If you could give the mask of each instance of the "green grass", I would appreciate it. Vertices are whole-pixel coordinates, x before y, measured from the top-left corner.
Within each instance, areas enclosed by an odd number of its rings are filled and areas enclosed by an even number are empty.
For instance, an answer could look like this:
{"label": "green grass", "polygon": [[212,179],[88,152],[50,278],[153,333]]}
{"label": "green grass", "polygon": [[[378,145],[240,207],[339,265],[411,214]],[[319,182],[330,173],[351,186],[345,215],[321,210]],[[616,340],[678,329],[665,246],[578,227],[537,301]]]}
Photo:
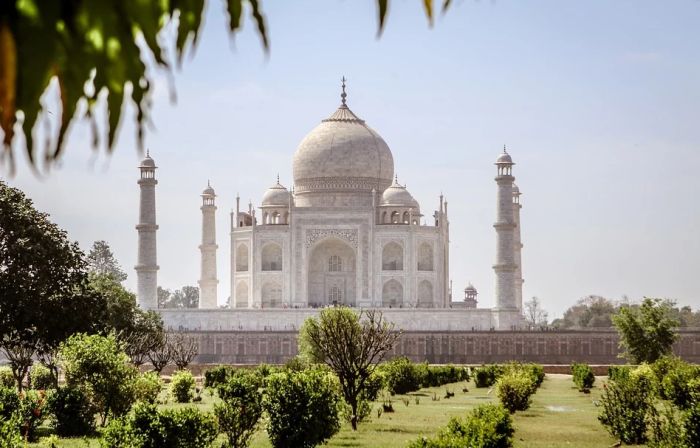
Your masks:
{"label": "green grass", "polygon": [[[441,429],[451,417],[463,416],[471,409],[480,404],[496,401],[495,390],[488,394],[488,389],[476,389],[471,382],[426,389],[404,396],[391,397],[395,413],[384,413],[377,419],[376,409],[382,402],[377,403],[370,422],[360,424],[358,431],[353,432],[348,423],[344,424],[340,432],[328,442],[329,447],[403,447],[410,441],[422,435],[431,436]],[[541,387],[534,396],[531,409],[514,414],[515,435],[514,446],[519,448],[570,447],[608,447],[616,442],[597,420],[598,409],[593,402],[599,399],[603,377],[598,377],[596,383],[590,394],[584,394],[577,391],[569,375],[548,374]],[[166,404],[165,407],[195,406],[204,411],[211,411],[216,398],[204,392],[202,402],[193,404]],[[81,439],[61,440],[60,448],[80,448],[100,446],[94,438],[88,446]],[[262,428],[251,443],[254,448],[271,447],[265,432]],[[455,393],[455,397],[448,399],[444,398],[446,388]],[[409,399],[408,407],[401,401],[405,396]],[[432,401],[433,393],[438,397],[440,401]],[[41,447],[41,444],[30,444],[29,447]],[[466,386],[470,389],[466,393],[461,390]],[[416,396],[420,402],[416,404]]]}

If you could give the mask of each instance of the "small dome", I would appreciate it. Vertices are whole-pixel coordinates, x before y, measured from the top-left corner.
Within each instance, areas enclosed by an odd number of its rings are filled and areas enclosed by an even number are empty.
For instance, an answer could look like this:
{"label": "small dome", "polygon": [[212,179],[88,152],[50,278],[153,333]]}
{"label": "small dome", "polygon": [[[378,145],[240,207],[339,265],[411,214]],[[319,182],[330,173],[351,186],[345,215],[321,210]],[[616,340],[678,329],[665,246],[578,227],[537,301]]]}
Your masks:
{"label": "small dome", "polygon": [[477,291],[475,287],[474,287],[470,282],[466,288],[465,287],[465,292],[472,292],[476,293]]}
{"label": "small dome", "polygon": [[510,154],[507,153],[506,147],[504,144],[503,150],[504,151],[500,154],[495,163],[497,165],[509,165],[507,164],[513,165],[514,163],[510,155]]}
{"label": "small dome", "polygon": [[513,195],[519,195],[521,194],[519,188],[516,184],[513,184],[513,188],[512,189]]}
{"label": "small dome", "polygon": [[207,188],[204,189],[202,195],[215,196],[215,191],[211,186],[209,183],[208,184]]}
{"label": "small dome", "polygon": [[262,206],[265,207],[278,206],[282,206],[287,207],[289,204],[289,197],[290,193],[284,186],[280,184],[278,179],[275,185],[271,186],[265,193],[262,200]]}
{"label": "small dome", "polygon": [[418,203],[407,190],[405,186],[400,185],[395,177],[393,184],[384,191],[380,204],[382,206],[412,207],[416,209],[419,207]]}
{"label": "small dome", "polygon": [[156,168],[156,166],[155,162],[150,156],[149,152],[147,150],[147,154],[146,156],[141,162],[139,167],[142,168]]}

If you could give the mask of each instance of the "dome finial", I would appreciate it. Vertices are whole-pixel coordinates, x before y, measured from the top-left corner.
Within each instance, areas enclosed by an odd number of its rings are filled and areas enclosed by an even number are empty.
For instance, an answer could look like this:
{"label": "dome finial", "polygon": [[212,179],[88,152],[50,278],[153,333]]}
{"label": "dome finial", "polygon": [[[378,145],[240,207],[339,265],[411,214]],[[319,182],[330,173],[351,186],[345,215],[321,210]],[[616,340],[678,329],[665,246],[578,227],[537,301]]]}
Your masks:
{"label": "dome finial", "polygon": [[395,175],[395,180],[394,178],[395,183],[399,184],[398,183],[398,177],[396,173]]}
{"label": "dome finial", "polygon": [[147,152],[146,156],[149,157],[150,157],[150,151],[147,147]]}
{"label": "dome finial", "polygon": [[342,90],[341,97],[342,105],[345,106],[346,106],[346,99],[347,95],[345,90],[346,86],[346,78],[343,76],[341,80],[342,82],[342,86],[341,84]]}
{"label": "dome finial", "polygon": [[209,187],[211,187],[209,178],[207,181],[208,188]]}
{"label": "dome finial", "polygon": [[279,172],[277,175],[277,183],[279,184],[280,183]]}
{"label": "dome finial", "polygon": [[503,153],[506,154],[507,154],[506,146],[504,143],[503,149]]}

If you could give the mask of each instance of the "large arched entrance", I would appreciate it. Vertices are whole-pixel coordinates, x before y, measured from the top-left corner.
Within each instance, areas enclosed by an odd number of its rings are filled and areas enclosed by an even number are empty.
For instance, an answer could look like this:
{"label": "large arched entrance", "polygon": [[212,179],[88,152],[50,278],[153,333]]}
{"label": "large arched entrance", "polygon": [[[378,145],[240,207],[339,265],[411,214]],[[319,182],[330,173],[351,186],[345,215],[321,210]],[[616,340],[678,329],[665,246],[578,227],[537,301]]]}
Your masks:
{"label": "large arched entrance", "polygon": [[308,268],[307,296],[309,307],[339,304],[355,306],[356,302],[356,254],[354,249],[345,242],[339,239],[331,237],[323,240],[314,246],[310,253]]}

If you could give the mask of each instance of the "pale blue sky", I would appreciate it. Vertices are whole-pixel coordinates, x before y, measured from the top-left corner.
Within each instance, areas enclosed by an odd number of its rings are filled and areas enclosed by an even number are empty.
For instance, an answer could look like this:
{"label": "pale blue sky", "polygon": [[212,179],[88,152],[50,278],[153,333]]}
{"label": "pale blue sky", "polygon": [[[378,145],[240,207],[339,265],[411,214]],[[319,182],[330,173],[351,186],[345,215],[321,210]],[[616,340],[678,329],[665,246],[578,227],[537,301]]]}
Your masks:
{"label": "pale blue sky", "polygon": [[[228,38],[221,1],[210,0],[203,34],[194,53],[174,75],[178,101],[170,104],[165,77],[159,76],[153,116],[154,127],[146,141],[158,165],[159,283],[169,289],[195,283],[199,276],[200,193],[209,178],[218,193],[219,301],[230,295],[228,217],[237,193],[256,204],[279,171],[283,185],[291,185],[291,158],[301,138],[339,105],[339,77],[348,77],[349,106],[383,136],[394,153],[396,171],[429,216],[443,191],[449,202],[451,233],[451,273],[457,297],[469,280],[479,289],[480,306],[493,306],[494,221],[496,192],[493,161],[506,143],[517,164],[514,172],[522,192],[524,297],[538,296],[554,317],[584,295],[598,294],[613,298],[659,296],[700,307],[700,180],[700,1],[543,1],[459,1],[429,29],[418,0],[393,1],[384,35],[377,40],[374,1],[264,1],[272,47],[266,58],[250,21],[233,42]],[[74,127],[62,165],[45,179],[36,179],[21,161],[19,174],[9,183],[22,189],[87,249],[93,240],[107,239],[129,274],[128,287],[135,287],[138,162],[130,107],[113,157],[92,154],[87,126]]]}

